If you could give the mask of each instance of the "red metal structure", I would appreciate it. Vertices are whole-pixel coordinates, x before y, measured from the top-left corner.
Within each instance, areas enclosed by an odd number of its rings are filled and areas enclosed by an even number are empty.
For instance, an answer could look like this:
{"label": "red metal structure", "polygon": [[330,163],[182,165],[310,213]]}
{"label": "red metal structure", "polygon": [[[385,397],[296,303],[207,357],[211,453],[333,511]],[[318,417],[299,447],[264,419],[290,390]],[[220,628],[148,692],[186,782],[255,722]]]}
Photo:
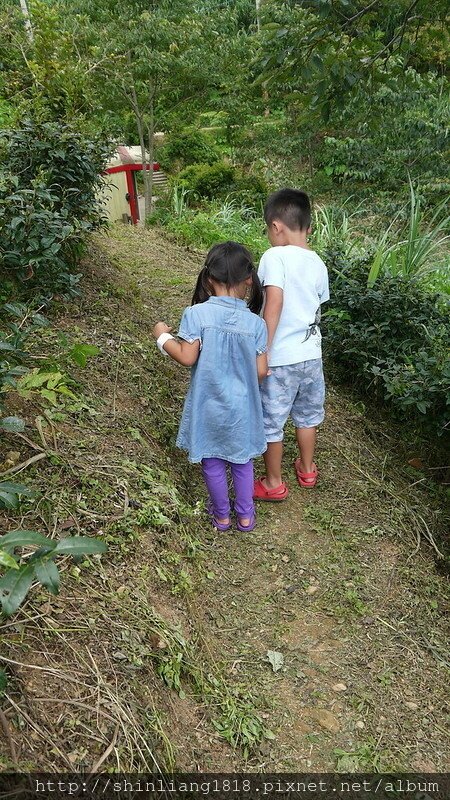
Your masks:
{"label": "red metal structure", "polygon": [[[105,172],[108,174],[112,174],[121,172],[125,172],[127,184],[127,198],[130,208],[130,214],[133,224],[137,224],[140,218],[138,202],[138,198],[136,184],[135,172],[143,169],[144,167],[142,163],[124,163],[123,165],[106,168]],[[159,171],[160,166],[157,162],[153,162],[153,172]],[[150,169],[150,165],[146,164],[146,169]]]}
{"label": "red metal structure", "polygon": [[[133,224],[137,224],[140,218],[138,196],[136,181],[136,172],[143,169],[141,148],[137,146],[129,146],[119,145],[105,168],[105,176],[115,174],[117,177],[108,181],[103,195],[106,206],[106,213],[111,222],[128,218]],[[148,164],[144,165],[146,169],[152,168],[155,176],[155,182],[163,183],[166,179],[161,171],[158,163],[154,162],[152,166]]]}

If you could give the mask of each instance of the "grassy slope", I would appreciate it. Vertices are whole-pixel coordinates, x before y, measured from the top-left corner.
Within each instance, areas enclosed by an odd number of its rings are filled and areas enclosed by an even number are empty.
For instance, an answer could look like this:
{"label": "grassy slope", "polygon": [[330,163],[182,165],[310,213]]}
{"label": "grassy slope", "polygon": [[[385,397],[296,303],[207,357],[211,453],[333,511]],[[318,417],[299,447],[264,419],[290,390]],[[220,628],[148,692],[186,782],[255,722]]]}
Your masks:
{"label": "grassy slope", "polygon": [[[244,768],[272,770],[389,769],[442,771],[446,764],[442,711],[446,690],[444,662],[444,580],[436,570],[431,546],[415,539],[434,513],[416,477],[397,456],[397,441],[389,430],[379,428],[341,394],[330,389],[327,420],[320,433],[319,460],[322,479],[314,492],[300,491],[290,473],[291,496],[286,504],[261,508],[257,530],[247,535],[220,534],[211,529],[200,508],[203,496],[200,475],[173,446],[188,373],[159,354],[149,336],[152,323],[162,317],[175,326],[188,299],[202,257],[157,237],[161,234],[118,227],[95,241],[85,267],[84,295],[80,303],[62,310],[54,326],[72,338],[100,345],[102,354],[77,375],[88,409],[58,424],[58,450],[33,474],[43,496],[19,521],[24,528],[37,524],[55,536],[64,531],[102,534],[111,544],[108,555],[69,571],[58,599],[36,592],[23,613],[0,629],[1,656],[9,659],[10,684],[3,708],[20,768],[113,768],[150,770],[159,766],[222,771]],[[284,654],[284,668],[274,674],[265,657],[269,648]],[[4,766],[11,765],[12,750],[6,739],[0,746]],[[287,436],[286,470],[294,455],[292,431]],[[49,355],[57,349],[56,335],[46,334]],[[177,685],[180,678],[183,698],[165,683]],[[26,408],[31,426],[38,408]],[[239,745],[233,750],[217,729]],[[17,520],[5,519],[5,528],[16,527]],[[263,736],[265,727],[276,735],[274,739]],[[23,460],[32,453],[22,447]]]}

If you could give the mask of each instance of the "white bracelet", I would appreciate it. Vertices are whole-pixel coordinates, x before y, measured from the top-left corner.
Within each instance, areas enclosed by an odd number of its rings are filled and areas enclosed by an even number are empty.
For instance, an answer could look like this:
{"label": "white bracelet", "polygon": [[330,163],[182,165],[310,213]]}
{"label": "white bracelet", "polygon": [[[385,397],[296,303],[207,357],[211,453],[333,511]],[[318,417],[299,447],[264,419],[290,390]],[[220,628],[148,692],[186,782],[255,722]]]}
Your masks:
{"label": "white bracelet", "polygon": [[168,340],[176,338],[174,336],[169,333],[165,332],[162,332],[156,341],[156,343],[160,351],[163,355],[169,355],[164,348],[164,345]]}

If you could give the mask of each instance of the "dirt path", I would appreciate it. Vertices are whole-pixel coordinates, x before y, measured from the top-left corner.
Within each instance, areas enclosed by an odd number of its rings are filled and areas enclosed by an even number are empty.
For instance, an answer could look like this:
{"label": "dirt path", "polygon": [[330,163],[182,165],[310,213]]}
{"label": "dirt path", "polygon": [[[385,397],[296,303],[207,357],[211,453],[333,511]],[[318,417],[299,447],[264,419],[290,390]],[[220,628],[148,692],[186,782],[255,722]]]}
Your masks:
{"label": "dirt path", "polygon": [[[176,327],[182,307],[186,306],[202,256],[161,239],[156,233],[119,227],[98,239],[87,262],[84,298],[57,321],[60,330],[101,346],[103,354],[78,376],[87,406],[59,423],[57,463],[36,475],[45,487],[38,514],[51,531],[76,530],[104,535],[111,546],[107,557],[72,570],[60,598],[37,597],[25,610],[27,625],[19,621],[0,632],[12,660],[29,666],[10,664],[12,684],[8,720],[21,762],[47,768],[85,767],[147,769],[152,766],[223,771],[237,769],[316,771],[442,771],[447,767],[444,712],[446,689],[444,579],[436,570],[431,544],[416,539],[436,515],[414,472],[399,455],[395,435],[334,389],[329,390],[327,419],[320,433],[318,456],[322,476],[315,491],[300,490],[293,477],[293,431],[287,434],[285,462],[291,493],[287,503],[260,507],[257,529],[250,534],[220,534],[210,528],[201,509],[203,490],[199,473],[173,446],[188,373],[159,355],[149,335],[152,323],[161,317]],[[274,673],[267,652],[281,653],[283,664]],[[23,519],[23,527],[31,527],[33,510]],[[11,759],[5,744],[3,757],[6,765]]]}

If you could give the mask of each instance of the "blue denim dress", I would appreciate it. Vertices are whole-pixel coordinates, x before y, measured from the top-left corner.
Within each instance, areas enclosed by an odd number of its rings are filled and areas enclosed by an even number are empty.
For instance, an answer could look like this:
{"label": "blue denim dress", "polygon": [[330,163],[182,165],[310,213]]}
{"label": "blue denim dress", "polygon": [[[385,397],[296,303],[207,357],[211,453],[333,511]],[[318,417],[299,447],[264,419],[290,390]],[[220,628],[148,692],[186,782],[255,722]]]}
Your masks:
{"label": "blue denim dress", "polygon": [[207,301],[185,309],[177,336],[191,343],[199,338],[201,345],[199,357],[192,369],[190,385],[185,403],[176,446],[188,451],[190,462],[199,462],[204,458],[219,458],[233,463],[242,464],[263,453],[266,449],[262,410],[257,373],[256,356],[267,351],[267,331],[265,322],[249,310],[244,300],[228,296],[213,297]]}

